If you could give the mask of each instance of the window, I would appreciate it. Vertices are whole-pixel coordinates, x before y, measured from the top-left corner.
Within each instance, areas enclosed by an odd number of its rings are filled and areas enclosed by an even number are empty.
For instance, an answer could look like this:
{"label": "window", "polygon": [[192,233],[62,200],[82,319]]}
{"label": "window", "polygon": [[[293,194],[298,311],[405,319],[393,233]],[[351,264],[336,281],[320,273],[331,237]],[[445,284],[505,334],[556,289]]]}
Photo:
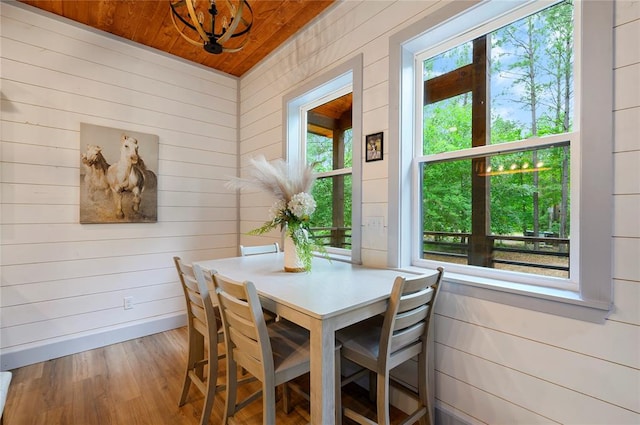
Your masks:
{"label": "window", "polygon": [[359,161],[353,162],[353,158],[359,158],[361,154],[360,144],[352,141],[361,139],[362,96],[362,56],[359,55],[285,96],[286,157],[305,161],[314,165],[317,179],[312,191],[318,207],[312,217],[311,226],[319,242],[323,244],[331,255],[349,256],[352,262],[360,263],[361,165]]}
{"label": "window", "polygon": [[[612,6],[590,2],[555,2],[510,2],[490,1],[472,7],[462,4],[448,5],[434,17],[428,17],[390,39],[390,69],[401,69],[397,84],[391,83],[390,110],[397,104],[401,116],[390,121],[390,132],[399,134],[398,161],[390,164],[389,193],[399,193],[397,204],[390,201],[389,216],[390,237],[389,264],[396,267],[445,265],[449,281],[461,284],[455,290],[527,307],[598,320],[611,304],[610,216],[612,131]],[[599,170],[597,178],[584,170]],[[582,54],[582,48],[588,46],[589,55]]]}
{"label": "window", "polygon": [[570,273],[570,145],[577,142],[576,134],[571,132],[574,111],[573,32],[573,4],[565,1],[437,54],[429,52],[418,57],[423,63],[422,118],[422,140],[416,138],[416,172],[422,176],[418,187],[422,227],[415,233],[423,247],[416,258],[439,263],[451,263],[448,268],[465,271],[459,264],[562,278],[556,285],[572,287],[568,280]]}

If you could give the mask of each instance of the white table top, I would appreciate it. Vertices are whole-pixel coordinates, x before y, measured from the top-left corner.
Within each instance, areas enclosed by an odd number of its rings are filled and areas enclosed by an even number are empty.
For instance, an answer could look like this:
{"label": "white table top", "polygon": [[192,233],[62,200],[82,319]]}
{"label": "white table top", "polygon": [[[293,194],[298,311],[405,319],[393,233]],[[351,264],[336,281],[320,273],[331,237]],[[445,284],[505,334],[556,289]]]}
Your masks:
{"label": "white table top", "polygon": [[259,294],[276,302],[289,307],[314,318],[324,320],[361,306],[388,299],[395,277],[408,274],[392,270],[370,268],[339,261],[330,261],[324,258],[314,257],[311,271],[300,273],[285,272],[283,268],[284,258],[282,253],[201,261],[196,263],[203,268],[218,272],[238,281],[248,280],[253,282]]}

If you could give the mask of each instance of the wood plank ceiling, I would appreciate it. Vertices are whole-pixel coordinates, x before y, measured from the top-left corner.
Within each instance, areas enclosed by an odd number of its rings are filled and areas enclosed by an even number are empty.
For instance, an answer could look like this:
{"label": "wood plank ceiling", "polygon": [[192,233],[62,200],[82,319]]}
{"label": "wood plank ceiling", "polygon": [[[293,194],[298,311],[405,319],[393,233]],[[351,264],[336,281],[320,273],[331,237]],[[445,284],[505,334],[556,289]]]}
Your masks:
{"label": "wood plank ceiling", "polygon": [[[254,16],[254,21],[249,40],[241,51],[232,53],[210,54],[200,47],[191,45],[181,37],[172,23],[169,0],[20,0],[21,2],[126,39],[145,45],[234,76],[241,76],[332,4],[336,0],[249,0]],[[199,2],[208,4],[208,0],[199,0]]]}

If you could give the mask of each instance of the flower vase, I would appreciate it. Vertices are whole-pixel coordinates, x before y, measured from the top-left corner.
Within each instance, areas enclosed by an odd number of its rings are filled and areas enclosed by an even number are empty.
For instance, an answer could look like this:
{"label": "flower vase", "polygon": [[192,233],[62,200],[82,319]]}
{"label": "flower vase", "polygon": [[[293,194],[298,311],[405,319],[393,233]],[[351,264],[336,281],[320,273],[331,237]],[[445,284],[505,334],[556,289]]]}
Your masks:
{"label": "flower vase", "polygon": [[284,270],[287,272],[304,272],[305,268],[303,262],[298,256],[297,249],[292,237],[285,231],[284,246]]}

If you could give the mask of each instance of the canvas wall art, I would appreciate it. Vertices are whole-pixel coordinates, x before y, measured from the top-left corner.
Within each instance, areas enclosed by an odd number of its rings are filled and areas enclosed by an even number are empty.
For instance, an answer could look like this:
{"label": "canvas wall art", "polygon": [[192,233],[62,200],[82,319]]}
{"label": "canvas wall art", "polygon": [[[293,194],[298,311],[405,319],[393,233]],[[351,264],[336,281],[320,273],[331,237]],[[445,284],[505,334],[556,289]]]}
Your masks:
{"label": "canvas wall art", "polygon": [[140,223],[157,221],[157,186],[159,141],[156,135],[81,123],[80,138],[80,223]]}

